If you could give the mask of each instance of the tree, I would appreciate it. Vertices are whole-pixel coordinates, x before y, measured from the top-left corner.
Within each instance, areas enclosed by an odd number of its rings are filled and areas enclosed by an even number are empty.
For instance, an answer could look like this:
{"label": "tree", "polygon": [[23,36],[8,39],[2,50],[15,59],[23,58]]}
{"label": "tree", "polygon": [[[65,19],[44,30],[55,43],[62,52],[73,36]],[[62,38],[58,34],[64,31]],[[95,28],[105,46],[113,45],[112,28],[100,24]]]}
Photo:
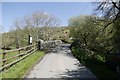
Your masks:
{"label": "tree", "polygon": [[109,30],[111,29],[108,29],[113,27],[110,27],[108,28],[104,31],[101,30],[105,27],[103,27],[103,23],[100,21],[98,17],[92,16],[78,16],[71,18],[69,21],[69,25],[71,28],[70,32],[70,36],[74,38],[75,39],[76,39],[80,40],[81,44],[87,49],[91,51],[93,51],[99,53],[109,53],[107,52],[111,51],[113,45],[112,42],[111,44],[112,40],[110,40],[112,36],[110,36],[112,35],[108,33],[110,32]]}
{"label": "tree", "polygon": [[[71,18],[69,21],[70,24],[68,25],[73,27],[72,28],[72,29],[70,33],[71,33],[71,37],[72,36],[75,38],[81,39],[79,40],[82,41],[86,47],[89,43],[88,43],[91,39],[94,40],[95,40],[95,36],[98,35],[95,33],[97,33],[97,29],[96,25],[94,21],[95,17],[89,16],[76,16],[78,17]],[[95,29],[96,31],[94,31]]]}
{"label": "tree", "polygon": [[[32,23],[34,27],[43,27],[42,31],[43,29],[42,33],[43,32],[42,36],[43,35],[44,40],[48,40],[49,35],[47,35],[51,33],[52,29],[51,31],[49,27],[53,27],[58,26],[60,22],[59,19],[52,15],[48,14],[47,13],[38,11],[38,12],[33,13],[32,18]],[[38,38],[41,38],[41,35],[40,37],[41,33],[40,31],[42,30],[38,29],[38,31],[37,31],[39,35]],[[48,32],[48,28],[49,30],[50,32]]]}
{"label": "tree", "polygon": [[5,47],[8,47],[13,46],[17,48],[18,48],[28,45],[28,35],[31,34],[33,38],[33,43],[35,43],[37,39],[41,39],[48,40],[52,34],[54,32],[52,27],[54,27],[58,26],[60,22],[59,19],[54,16],[50,14],[46,14],[48,13],[37,11],[39,12],[36,12],[30,15],[31,16],[26,16],[22,18],[16,19],[14,22],[12,27],[11,28],[10,32],[6,33],[3,34],[3,43]]}
{"label": "tree", "polygon": [[120,49],[119,44],[120,44],[119,40],[120,40],[119,34],[120,36],[120,23],[119,25],[120,21],[120,0],[117,0],[116,2],[112,0],[106,0],[105,2],[101,2],[97,3],[97,7],[95,12],[101,14],[102,14],[103,22],[105,23],[104,26],[103,30],[104,30],[108,27],[110,26],[108,25],[112,25],[114,27],[108,29],[112,31],[109,33],[112,33],[112,39],[111,37],[112,41],[112,42],[114,46],[114,50],[116,47],[116,50]]}
{"label": "tree", "polygon": [[108,24],[112,23],[118,19],[120,19],[120,1],[118,0],[116,2],[112,0],[107,0],[104,2],[98,2],[97,4],[97,8],[95,9],[95,13],[99,15],[100,14],[102,14],[102,16],[105,20],[112,21]]}
{"label": "tree", "polygon": [[34,43],[38,40],[36,39],[40,39],[49,40],[51,35],[55,34],[54,31],[53,27],[54,29],[57,25],[58,27],[60,23],[60,20],[56,17],[50,14],[43,12],[38,11],[34,13],[29,16],[24,16],[26,17],[16,19],[14,22],[12,27],[11,27],[9,32],[5,33],[3,33],[2,40],[2,42],[3,46],[7,47],[11,47],[11,46],[15,48],[18,48],[28,45],[28,35],[31,34],[33,38],[33,43]]}
{"label": "tree", "polygon": [[16,48],[20,48],[20,40],[21,38],[20,33],[21,27],[20,29],[19,21],[17,19],[14,23],[15,29],[15,35],[14,33],[15,40]]}

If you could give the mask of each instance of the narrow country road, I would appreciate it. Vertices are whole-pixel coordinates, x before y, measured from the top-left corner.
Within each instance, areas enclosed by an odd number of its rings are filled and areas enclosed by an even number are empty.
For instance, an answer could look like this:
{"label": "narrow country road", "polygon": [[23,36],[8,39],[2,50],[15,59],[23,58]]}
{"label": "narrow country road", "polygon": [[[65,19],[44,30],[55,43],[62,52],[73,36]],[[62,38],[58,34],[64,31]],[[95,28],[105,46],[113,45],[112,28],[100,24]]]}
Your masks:
{"label": "narrow country road", "polygon": [[94,80],[92,79],[96,79],[96,77],[84,66],[80,64],[78,60],[74,57],[72,56],[71,52],[68,47],[70,45],[66,45],[62,46],[58,46],[55,48],[53,48],[51,52],[45,55],[43,59],[36,65],[33,68],[26,77],[27,78],[88,78]]}

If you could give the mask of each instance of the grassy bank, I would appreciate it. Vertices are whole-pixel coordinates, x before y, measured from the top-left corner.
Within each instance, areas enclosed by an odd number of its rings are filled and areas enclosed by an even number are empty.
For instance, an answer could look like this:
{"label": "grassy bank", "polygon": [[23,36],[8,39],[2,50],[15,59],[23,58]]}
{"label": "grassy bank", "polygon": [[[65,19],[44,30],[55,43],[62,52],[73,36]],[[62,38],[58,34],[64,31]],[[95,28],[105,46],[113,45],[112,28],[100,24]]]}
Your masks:
{"label": "grassy bank", "polygon": [[[72,51],[73,55],[77,58],[79,58],[77,59],[81,61],[80,62],[84,65],[89,69],[90,69],[91,72],[100,80],[120,80],[119,76],[111,66],[107,65],[104,61],[104,57],[100,55],[99,56],[99,57],[95,58],[91,58],[87,57],[89,58],[84,58],[86,57],[81,55],[84,53],[82,51],[75,49],[73,50]],[[80,57],[78,56],[82,56],[82,59]]]}
{"label": "grassy bank", "polygon": [[20,78],[24,76],[26,74],[30,67],[32,67],[42,56],[43,58],[44,52],[40,51],[37,51],[35,52],[23,60],[19,62],[10,68],[8,68],[10,69],[2,74],[2,78]]}

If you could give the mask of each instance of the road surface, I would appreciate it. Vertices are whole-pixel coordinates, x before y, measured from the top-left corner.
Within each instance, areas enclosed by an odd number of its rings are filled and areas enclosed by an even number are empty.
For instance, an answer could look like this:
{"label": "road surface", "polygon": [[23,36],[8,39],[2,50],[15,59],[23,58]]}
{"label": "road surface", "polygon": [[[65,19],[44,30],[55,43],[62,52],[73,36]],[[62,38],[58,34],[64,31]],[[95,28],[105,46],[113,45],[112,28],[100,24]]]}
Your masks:
{"label": "road surface", "polygon": [[52,49],[52,51],[45,55],[43,59],[37,64],[36,64],[26,77],[27,78],[91,78],[93,80],[93,78],[96,79],[96,78],[86,67],[79,63],[79,62],[76,58],[72,56],[71,52],[67,46],[68,45],[63,45],[65,46],[57,46],[57,47]]}

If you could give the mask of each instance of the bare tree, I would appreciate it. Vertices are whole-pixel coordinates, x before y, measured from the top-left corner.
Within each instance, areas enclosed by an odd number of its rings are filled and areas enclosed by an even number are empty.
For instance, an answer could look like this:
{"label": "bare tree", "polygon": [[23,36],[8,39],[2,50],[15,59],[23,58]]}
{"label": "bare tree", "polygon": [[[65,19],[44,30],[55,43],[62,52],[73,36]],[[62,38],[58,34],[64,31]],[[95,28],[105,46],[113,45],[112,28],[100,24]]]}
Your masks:
{"label": "bare tree", "polygon": [[[105,31],[105,29],[109,29],[110,31],[109,35],[110,33],[111,35],[114,34],[112,37],[112,43],[114,43],[114,49],[120,49],[120,45],[119,47],[120,43],[119,41],[120,39],[120,35],[119,37],[120,33],[120,0],[104,0],[106,1],[97,3],[96,13],[101,14],[102,14],[103,21],[101,21],[105,24],[104,25],[103,31]],[[114,26],[112,27],[110,29],[110,26]]]}
{"label": "bare tree", "polygon": [[[42,29],[43,31],[42,31],[44,36],[43,36],[45,40],[48,39],[49,36],[48,35],[50,32],[48,32],[48,30],[50,27],[55,27],[55,26],[58,26],[60,22],[60,20],[54,16],[50,14],[48,14],[44,12],[40,12],[40,11],[33,13],[33,15],[32,15],[32,22],[33,22],[33,24],[35,27],[43,27],[44,29]],[[38,30],[37,32],[38,32],[38,38],[40,38],[40,34],[42,33],[40,31],[41,31],[40,28]],[[48,33],[47,32],[48,32]]]}
{"label": "bare tree", "polygon": [[115,0],[106,0],[103,2],[98,2],[97,4],[97,8],[95,9],[95,13],[99,15],[102,14],[101,16],[104,18],[105,22],[106,23],[105,28],[112,23],[119,19],[120,19],[120,0],[116,0],[116,3]]}
{"label": "bare tree", "polygon": [[[48,13],[37,11],[39,12],[36,12],[29,16],[25,16],[25,17],[19,19],[19,18],[14,21],[13,25],[14,26],[9,29],[11,29],[10,32],[12,33],[8,34],[10,33],[6,33],[4,37],[5,41],[4,39],[4,44],[6,44],[6,46],[9,46],[7,47],[11,46],[11,45],[16,47],[17,48],[25,46],[28,44],[28,35],[31,34],[33,38],[33,42],[34,42],[38,39],[41,39],[48,40],[50,36],[53,31],[51,27],[55,27],[59,25],[60,22],[59,19],[54,16],[50,14],[46,14]],[[13,42],[14,40],[14,44]]]}
{"label": "bare tree", "polygon": [[20,22],[17,18],[17,20],[15,20],[14,24],[15,30],[15,34],[14,34],[16,47],[17,48],[21,47],[20,46],[20,42],[21,38],[20,33],[21,28],[20,27]]}

